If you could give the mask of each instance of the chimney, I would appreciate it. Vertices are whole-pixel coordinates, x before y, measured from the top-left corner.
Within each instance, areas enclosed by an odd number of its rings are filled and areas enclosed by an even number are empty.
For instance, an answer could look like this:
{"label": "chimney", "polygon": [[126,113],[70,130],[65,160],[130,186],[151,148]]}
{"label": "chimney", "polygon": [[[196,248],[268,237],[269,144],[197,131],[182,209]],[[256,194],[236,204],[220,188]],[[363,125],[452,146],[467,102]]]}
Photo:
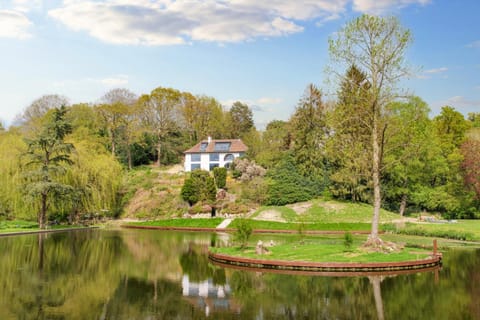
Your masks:
{"label": "chimney", "polygon": [[208,144],[210,144],[212,139],[211,136],[208,136],[208,140],[207,138]]}

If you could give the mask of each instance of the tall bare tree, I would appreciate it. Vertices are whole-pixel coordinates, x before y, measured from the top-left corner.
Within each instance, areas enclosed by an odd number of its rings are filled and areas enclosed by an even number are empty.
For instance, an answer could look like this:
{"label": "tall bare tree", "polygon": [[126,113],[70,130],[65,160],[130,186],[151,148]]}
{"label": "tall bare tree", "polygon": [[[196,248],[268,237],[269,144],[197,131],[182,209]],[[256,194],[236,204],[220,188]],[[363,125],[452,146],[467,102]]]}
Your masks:
{"label": "tall bare tree", "polygon": [[373,200],[373,215],[371,232],[367,244],[375,247],[380,246],[382,242],[378,235],[378,231],[381,203],[381,184],[380,184],[384,138],[388,123],[387,118],[387,105],[399,96],[398,82],[409,73],[404,60],[405,51],[412,40],[410,31],[403,28],[398,20],[393,17],[379,17],[367,15],[362,15],[347,24],[329,39],[329,50],[332,61],[339,64],[344,70],[354,64],[365,74],[370,87],[359,103],[364,104],[371,114],[369,126],[371,133]]}

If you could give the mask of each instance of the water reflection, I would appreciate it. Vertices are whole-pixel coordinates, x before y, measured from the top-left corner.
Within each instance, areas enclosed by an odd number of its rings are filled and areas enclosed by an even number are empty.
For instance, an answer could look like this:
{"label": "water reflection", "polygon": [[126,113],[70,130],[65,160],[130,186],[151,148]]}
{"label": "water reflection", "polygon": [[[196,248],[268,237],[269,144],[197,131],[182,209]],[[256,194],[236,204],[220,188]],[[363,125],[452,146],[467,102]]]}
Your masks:
{"label": "water reflection", "polygon": [[177,233],[138,230],[98,231],[0,238],[0,319],[285,319],[462,319],[480,319],[480,251],[456,250],[444,254],[444,266],[436,279],[434,272],[382,277],[333,277],[289,275],[226,269],[210,264],[205,253],[206,246],[222,241],[221,237],[212,238],[210,234]]}

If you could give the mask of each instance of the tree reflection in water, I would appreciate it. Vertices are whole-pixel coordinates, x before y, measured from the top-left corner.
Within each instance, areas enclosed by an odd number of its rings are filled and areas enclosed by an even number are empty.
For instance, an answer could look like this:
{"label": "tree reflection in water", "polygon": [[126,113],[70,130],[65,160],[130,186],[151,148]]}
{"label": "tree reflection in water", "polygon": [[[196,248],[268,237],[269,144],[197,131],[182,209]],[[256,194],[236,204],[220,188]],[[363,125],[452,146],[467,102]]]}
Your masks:
{"label": "tree reflection in water", "polygon": [[0,238],[0,319],[247,319],[329,319],[333,318],[346,319],[480,319],[480,250],[453,250],[444,254],[444,265],[437,282],[433,272],[387,277],[332,277],[288,275],[243,271],[219,268],[209,263],[204,250],[212,240],[210,234],[190,234],[139,230],[109,231],[100,230],[42,235]]}

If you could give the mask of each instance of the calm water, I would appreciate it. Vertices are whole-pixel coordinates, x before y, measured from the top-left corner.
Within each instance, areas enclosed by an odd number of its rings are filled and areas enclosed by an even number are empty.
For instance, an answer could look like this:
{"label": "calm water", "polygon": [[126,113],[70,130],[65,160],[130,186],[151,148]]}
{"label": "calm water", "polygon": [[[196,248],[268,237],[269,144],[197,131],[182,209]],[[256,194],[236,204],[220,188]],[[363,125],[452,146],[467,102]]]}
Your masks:
{"label": "calm water", "polygon": [[0,238],[0,319],[379,319],[480,319],[480,250],[455,250],[444,254],[444,265],[441,271],[387,277],[347,277],[295,276],[223,269],[210,264],[205,254],[205,246],[223,239],[207,234],[181,233],[135,230],[107,231],[98,230],[42,235]]}

